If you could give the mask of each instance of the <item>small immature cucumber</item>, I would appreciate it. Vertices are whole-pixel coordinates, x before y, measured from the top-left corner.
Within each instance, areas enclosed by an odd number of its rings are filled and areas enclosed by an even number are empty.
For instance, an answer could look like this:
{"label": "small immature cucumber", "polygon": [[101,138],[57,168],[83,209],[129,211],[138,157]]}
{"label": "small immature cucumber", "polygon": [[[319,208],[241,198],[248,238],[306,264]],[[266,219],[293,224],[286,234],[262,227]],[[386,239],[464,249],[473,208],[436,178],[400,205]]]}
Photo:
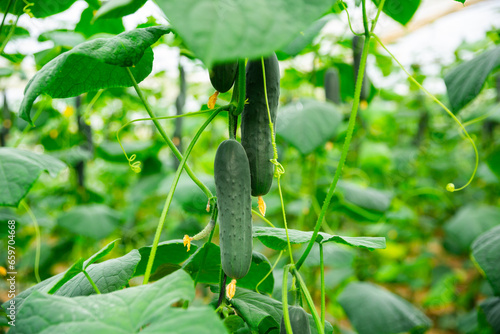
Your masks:
{"label": "small immature cucumber", "polygon": [[336,68],[329,68],[325,73],[324,80],[324,84],[325,96],[326,100],[334,103],[335,104],[341,104],[340,90],[339,73]]}
{"label": "small immature cucumber", "polygon": [[[253,61],[249,61],[246,68],[246,94],[247,102],[242,113],[241,128],[241,142],[244,147],[250,163],[251,182],[252,196],[261,196],[267,194],[272,184],[274,169],[274,165],[270,161],[273,157],[273,152],[271,132],[269,126],[269,120],[264,90],[264,84],[261,58]],[[275,53],[269,57],[264,59],[264,65],[266,77],[266,84],[271,120],[275,124],[280,92],[280,78],[279,63]]]}
{"label": "small immature cucumber", "polygon": [[[365,38],[362,36],[354,36],[352,41],[353,55],[354,78],[354,82],[356,82],[361,61],[362,53],[363,51]],[[364,101],[368,100],[370,94],[370,90],[371,86],[369,79],[366,75],[366,70],[363,79],[360,100]]]}
{"label": "small immature cucumber", "polygon": [[252,258],[252,226],[250,184],[251,186],[249,163],[245,151],[239,142],[233,139],[229,139],[222,142],[217,149],[214,165],[214,172],[218,207],[219,211],[219,231],[222,268],[226,275],[234,279],[239,279],[245,276],[249,270]]}
{"label": "small immature cucumber", "polygon": [[[289,306],[288,310],[289,312],[289,316],[292,330],[294,334],[310,334],[311,332],[309,321],[307,314],[301,307],[297,306]],[[287,334],[285,326],[284,317],[283,315],[281,322],[280,330],[280,334]]]}
{"label": "small immature cucumber", "polygon": [[210,80],[212,85],[218,92],[223,93],[228,91],[232,87],[235,80],[236,75],[238,66],[237,62],[233,62],[231,63],[224,63],[216,65],[209,72],[210,76]]}

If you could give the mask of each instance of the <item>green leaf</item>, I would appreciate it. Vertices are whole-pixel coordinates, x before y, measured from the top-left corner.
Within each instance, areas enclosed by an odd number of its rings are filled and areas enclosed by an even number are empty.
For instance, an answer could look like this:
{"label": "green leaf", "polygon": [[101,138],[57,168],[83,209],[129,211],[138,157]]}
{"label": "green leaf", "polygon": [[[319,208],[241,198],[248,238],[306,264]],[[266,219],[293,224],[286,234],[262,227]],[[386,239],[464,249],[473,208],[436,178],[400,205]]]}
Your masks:
{"label": "green leaf", "polygon": [[[252,291],[245,289],[239,287],[239,281],[234,298],[230,301],[233,306],[238,312],[238,313],[245,321],[251,329],[260,333],[278,333],[280,329],[280,325],[282,316],[282,303],[265,295],[262,295]],[[311,333],[318,333],[312,315],[308,314],[311,329]],[[329,334],[333,332],[333,328],[329,322],[327,321],[325,325],[325,333]]]}
{"label": "green leaf", "polygon": [[147,0],[110,0],[102,5],[94,16],[94,21],[100,18],[120,18],[127,15],[134,13],[145,4]]}
{"label": "green leaf", "polygon": [[491,171],[500,179],[500,146],[497,146],[490,152],[486,158],[486,162]]}
{"label": "green leaf", "polygon": [[[42,18],[50,16],[64,11],[71,7],[76,0],[59,0],[55,1],[51,0],[39,0],[35,1],[31,1],[32,5],[28,7],[32,14],[37,18]],[[23,8],[27,5],[22,1],[14,1],[14,6],[10,6],[9,12],[16,15],[19,15],[23,13]],[[2,4],[0,4],[0,12],[4,13],[8,5],[9,1],[2,1]]]}
{"label": "green leaf", "polygon": [[364,282],[352,282],[342,291],[338,298],[338,301],[345,311],[351,323],[359,334],[390,334],[406,332],[411,332],[420,329],[426,329],[430,327],[432,323],[424,314],[410,303],[398,296],[382,288],[370,283]]}
{"label": "green leaf", "polygon": [[334,137],[337,132],[338,127],[341,123],[342,115],[338,109],[332,104],[309,99],[304,99],[297,102],[289,104],[279,110],[276,125],[276,131],[279,136],[298,149],[301,154],[306,155],[323,146],[330,139]]}
{"label": "green leaf", "polygon": [[499,265],[500,261],[500,225],[499,225],[480,235],[474,242],[471,247],[473,257],[486,276],[492,287],[496,295],[500,297],[500,269]]}
{"label": "green leaf", "polygon": [[182,300],[190,300],[194,298],[195,292],[193,283],[188,274],[182,271],[178,271],[152,284],[129,288],[107,294],[70,298],[43,294],[38,292],[32,294],[25,302],[24,306],[19,312],[15,327],[11,328],[11,333],[139,333],[143,334],[154,333],[177,333],[181,334],[194,333],[226,333],[224,326],[210,307],[191,308],[187,310],[170,307],[175,303]]}
{"label": "green leaf", "polygon": [[302,50],[312,43],[314,39],[328,22],[332,19],[332,15],[326,15],[312,24],[306,29],[302,32],[299,33],[297,37],[293,40],[286,46],[278,52],[286,55],[285,57],[281,56],[280,59],[281,60],[298,55]]}
{"label": "green leaf", "polygon": [[[12,40],[20,38],[25,38],[29,37],[29,31],[24,28],[18,26],[14,26],[14,31],[10,38],[10,40]],[[6,37],[9,35],[12,28],[12,25],[11,25],[5,24],[7,25],[4,25],[0,34],[0,44],[1,46],[3,42],[4,43]]]}
{"label": "green leaf", "polygon": [[52,286],[48,292],[48,294],[52,294],[59,290],[64,284],[80,273],[85,269],[83,268],[84,262],[84,258],[80,258],[78,261],[73,264],[70,268],[65,271],[63,276]]}
{"label": "green leaf", "polygon": [[471,245],[476,238],[481,234],[489,230],[500,223],[500,208],[483,205],[470,205],[461,208],[455,215],[444,224],[444,228],[446,235],[445,243],[447,247],[456,252],[468,252]]}
{"label": "green leaf", "polygon": [[[169,264],[179,264],[183,262],[193,255],[198,247],[194,244],[191,244],[191,248],[189,252],[187,252],[187,248],[183,245],[183,240],[170,240],[158,244],[157,251],[151,272],[155,273],[159,266]],[[141,260],[138,265],[134,276],[144,275],[152,246],[148,246],[139,248],[139,252],[141,256]]]}
{"label": "green leaf", "polygon": [[466,0],[454,0],[463,4],[464,4]]}
{"label": "green leaf", "polygon": [[68,212],[64,213],[58,217],[57,222],[58,225],[63,227],[75,234],[84,236],[98,240],[105,238],[117,228],[120,221],[120,216],[118,212],[105,205],[99,204],[90,204],[72,207]]}
{"label": "green leaf", "polygon": [[[396,21],[405,26],[411,19],[417,10],[420,4],[421,0],[387,0],[384,5],[383,12]],[[372,0],[377,6],[380,4],[380,0]]]}
{"label": "green leaf", "polygon": [[[93,280],[101,293],[108,293],[119,289],[126,285],[133,274],[140,259],[139,251],[133,250],[122,257],[109,260],[96,264],[92,264],[87,268],[87,272]],[[60,287],[55,294],[56,295],[69,297],[84,296],[95,294],[95,291],[83,273],[80,272]],[[49,278],[36,285],[29,288],[18,294],[15,298],[16,310],[19,311],[25,300],[35,291],[46,293],[53,290],[56,284],[61,281],[65,275],[72,276],[68,272],[79,268],[79,263],[77,263],[67,270],[67,271]],[[6,307],[7,301],[2,307]]]}
{"label": "green leaf", "polygon": [[[217,284],[220,277],[221,262],[219,246],[212,243],[208,243],[201,248],[187,260],[183,267],[192,277],[194,280],[200,269],[200,267],[205,250],[208,248],[208,252],[203,269],[198,278],[198,282],[209,284]],[[271,269],[271,265],[268,259],[263,255],[254,251],[252,254],[252,262],[248,274],[243,278],[238,280],[237,285],[239,287],[255,290],[257,284],[268,274]],[[274,277],[272,273],[259,286],[259,291],[265,293],[272,293],[274,285]]]}
{"label": "green leaf", "polygon": [[390,206],[392,199],[392,195],[387,192],[382,191],[372,188],[367,187],[363,187],[357,184],[351,182],[345,181],[339,181],[337,186],[339,194],[342,194],[344,200],[362,208],[376,211],[380,212],[384,212],[388,210]]}
{"label": "green leaf", "polygon": [[20,117],[31,123],[30,111],[33,103],[40,94],[47,94],[54,98],[62,98],[75,96],[86,92],[95,91],[103,88],[132,86],[132,82],[125,67],[135,66],[130,69],[138,82],[142,81],[152,71],[153,54],[150,46],[169,30],[165,25],[129,31],[112,38],[99,38],[80,44],[69,51],[62,54],[45,65],[29,82],[25,90],[25,95],[20,108]]}
{"label": "green leaf", "polygon": [[52,31],[47,31],[43,33],[38,37],[38,41],[42,42],[45,41],[52,41],[55,46],[59,46],[74,47],[81,43],[85,42],[85,37],[80,33],[72,31],[64,30],[54,30]]}
{"label": "green leaf", "polygon": [[[316,242],[322,243],[333,242],[367,249],[371,250],[376,249],[384,249],[386,246],[384,237],[345,237],[319,232]],[[253,226],[253,237],[258,239],[267,247],[276,250],[284,250],[287,246],[287,239],[285,229],[279,228]],[[313,234],[313,232],[288,229],[288,234],[291,244],[301,244],[309,242]]]}
{"label": "green leaf", "polygon": [[496,48],[482,53],[471,60],[458,65],[447,73],[444,78],[451,107],[453,112],[456,113],[465,106],[477,96],[483,87],[487,77],[494,70],[500,66],[500,47],[496,47]]}
{"label": "green leaf", "polygon": [[45,155],[41,155],[28,151],[12,148],[1,147],[0,150],[0,189],[3,189],[0,193],[0,206],[10,206],[17,207],[22,199],[24,198],[40,175],[44,171],[48,172],[54,178],[66,165],[60,161],[52,157]]}
{"label": "green leaf", "polygon": [[83,265],[83,269],[87,269],[93,263],[109,254],[114,247],[115,245],[120,239],[115,239],[115,240],[109,243],[101,249],[96,253],[91,256],[91,257],[87,259]]}
{"label": "green leaf", "polygon": [[244,58],[254,59],[261,56],[266,56],[290,43],[300,32],[305,30],[316,20],[331,7],[331,1],[323,0],[295,0],[291,1],[283,0],[268,1],[264,0],[251,1],[241,0],[235,0],[228,3],[215,0],[191,0],[179,1],[161,0],[156,2],[164,12],[175,30],[182,38],[186,44],[205,64],[209,68],[215,63]]}
{"label": "green leaf", "polygon": [[115,35],[124,32],[125,30],[123,23],[121,18],[113,19],[103,19],[93,23],[94,17],[94,9],[89,6],[82,13],[80,20],[75,27],[75,31],[78,32],[83,33],[86,37],[90,37],[97,34],[111,34]]}
{"label": "green leaf", "polygon": [[493,330],[493,333],[498,333],[500,328],[500,297],[495,297],[493,298],[489,298],[482,302],[479,306],[484,314],[486,320]]}

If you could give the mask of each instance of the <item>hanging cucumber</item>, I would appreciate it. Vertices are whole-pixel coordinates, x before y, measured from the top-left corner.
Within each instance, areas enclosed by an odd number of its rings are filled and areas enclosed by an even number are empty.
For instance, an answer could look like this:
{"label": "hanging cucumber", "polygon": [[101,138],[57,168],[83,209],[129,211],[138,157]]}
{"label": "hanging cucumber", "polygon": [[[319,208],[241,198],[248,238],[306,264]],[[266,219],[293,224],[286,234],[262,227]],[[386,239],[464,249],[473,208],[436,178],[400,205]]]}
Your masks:
{"label": "hanging cucumber", "polygon": [[[290,321],[292,330],[294,334],[310,334],[311,332],[309,321],[307,314],[301,307],[297,306],[289,306],[288,308]],[[281,322],[280,330],[280,334],[287,334],[284,321],[284,317],[283,315]]]}
{"label": "hanging cucumber", "polygon": [[236,61],[231,63],[226,63],[215,65],[209,72],[210,76],[210,80],[212,85],[218,92],[223,93],[228,91],[233,86],[235,79],[238,66]]}
{"label": "hanging cucumber", "polygon": [[[353,57],[354,78],[354,82],[356,82],[361,61],[362,54],[365,40],[364,36],[354,36],[353,41],[352,39]],[[371,85],[369,80],[367,77],[365,71],[361,91],[360,100],[364,101],[368,100],[370,92],[370,87]]]}
{"label": "hanging cucumber", "polygon": [[341,104],[339,73],[336,68],[330,68],[325,72],[324,81],[325,96],[326,100],[332,102],[336,104]]}
{"label": "hanging cucumber", "polygon": [[[246,152],[250,164],[251,184],[252,196],[261,196],[268,193],[272,184],[274,172],[274,164],[269,160],[273,158],[272,136],[269,125],[269,119],[264,89],[264,85],[262,65],[262,59],[249,61],[246,68],[246,95],[247,103],[244,108],[242,115],[241,126],[241,142]],[[272,123],[275,124],[280,91],[280,78],[279,63],[275,53],[269,57],[264,59],[264,65],[266,77],[266,81],[267,95]]]}
{"label": "hanging cucumber", "polygon": [[[252,257],[252,229],[250,175],[249,163],[245,151],[239,142],[233,139],[229,139],[222,142],[217,149],[214,165],[214,172],[218,207],[219,211],[219,231],[222,269],[226,275],[233,279],[230,285],[235,288],[235,280],[244,277],[250,268]],[[228,295],[230,299],[234,295],[234,289],[231,296],[231,287],[228,287]]]}

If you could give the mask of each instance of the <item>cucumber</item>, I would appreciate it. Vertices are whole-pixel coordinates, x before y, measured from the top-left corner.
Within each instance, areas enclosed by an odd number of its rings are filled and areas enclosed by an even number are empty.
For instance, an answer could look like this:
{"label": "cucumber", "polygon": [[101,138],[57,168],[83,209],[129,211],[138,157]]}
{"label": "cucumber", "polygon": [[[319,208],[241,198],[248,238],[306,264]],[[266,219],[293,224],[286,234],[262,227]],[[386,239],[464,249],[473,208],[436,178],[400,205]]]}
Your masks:
{"label": "cucumber", "polygon": [[325,73],[324,80],[324,84],[325,96],[326,100],[334,103],[335,104],[341,104],[340,90],[339,73],[336,68],[329,68]]}
{"label": "cucumber", "polygon": [[[311,332],[309,321],[307,314],[301,307],[297,306],[289,306],[288,310],[289,312],[289,316],[292,330],[294,334],[310,334]],[[284,320],[284,316],[282,316],[281,324],[280,329],[280,334],[287,334]]]}
{"label": "cucumber", "polygon": [[209,72],[210,76],[210,80],[212,85],[218,92],[223,93],[228,91],[233,86],[236,76],[238,65],[236,61],[231,63],[226,63],[215,65]]}
{"label": "cucumber", "polygon": [[214,165],[214,173],[219,214],[219,231],[222,268],[226,275],[234,279],[240,279],[248,273],[252,258],[252,226],[250,184],[251,186],[249,163],[245,151],[239,142],[233,139],[229,139],[222,142],[217,149]]}
{"label": "cucumber", "polygon": [[[364,36],[354,36],[353,41],[352,39],[353,57],[354,78],[354,82],[356,82],[361,61],[362,54],[365,40]],[[361,92],[360,99],[366,101],[369,97],[371,85],[369,80],[366,74],[366,69],[365,71],[363,79]]]}
{"label": "cucumber", "polygon": [[[248,62],[246,69],[246,96],[247,102],[242,113],[241,126],[241,142],[247,154],[250,165],[251,183],[252,196],[261,196],[268,193],[272,184],[274,170],[274,166],[270,161],[273,157],[273,152],[271,132],[269,126],[269,120],[264,91],[264,85],[261,59]],[[264,60],[266,76],[266,84],[271,120],[275,124],[280,91],[280,80],[279,63],[276,54],[274,54]]]}

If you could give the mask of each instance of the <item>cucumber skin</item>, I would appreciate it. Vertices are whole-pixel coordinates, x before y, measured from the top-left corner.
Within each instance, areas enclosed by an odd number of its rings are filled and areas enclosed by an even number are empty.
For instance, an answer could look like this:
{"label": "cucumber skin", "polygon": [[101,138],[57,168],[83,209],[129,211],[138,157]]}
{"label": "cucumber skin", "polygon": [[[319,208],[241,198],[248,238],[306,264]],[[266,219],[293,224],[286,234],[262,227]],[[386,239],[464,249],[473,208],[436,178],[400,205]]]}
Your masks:
{"label": "cucumber skin", "polygon": [[[246,94],[247,104],[245,104],[241,120],[241,142],[247,154],[249,160],[250,166],[252,196],[261,196],[268,193],[272,184],[274,173],[274,166],[270,161],[273,157],[272,139],[269,124],[269,120],[264,92],[262,69],[262,64],[261,59],[253,61],[249,61],[246,68]],[[279,63],[276,54],[264,59],[266,75],[266,84],[271,120],[275,126],[280,91],[280,78]]]}
{"label": "cucumber skin", "polygon": [[335,104],[341,104],[339,73],[336,68],[330,68],[325,72],[324,83],[325,97],[327,101],[331,101]]}
{"label": "cucumber skin", "polygon": [[234,83],[236,76],[238,65],[237,61],[232,63],[225,63],[214,65],[214,67],[209,71],[210,79],[212,85],[219,93],[224,93],[231,89]]}
{"label": "cucumber skin", "polygon": [[[289,306],[288,311],[289,309],[289,314],[291,326],[293,333],[307,334],[311,334],[311,331],[309,321],[307,314],[301,307],[295,306]],[[284,321],[284,316],[282,316],[281,324],[280,329],[280,334],[287,334]]]}
{"label": "cucumber skin", "polygon": [[214,173],[219,214],[219,231],[222,268],[226,275],[234,279],[240,279],[248,273],[252,258],[252,226],[250,184],[250,172],[248,159],[244,150],[240,143],[233,139],[229,139],[222,142],[217,149],[214,164]]}

